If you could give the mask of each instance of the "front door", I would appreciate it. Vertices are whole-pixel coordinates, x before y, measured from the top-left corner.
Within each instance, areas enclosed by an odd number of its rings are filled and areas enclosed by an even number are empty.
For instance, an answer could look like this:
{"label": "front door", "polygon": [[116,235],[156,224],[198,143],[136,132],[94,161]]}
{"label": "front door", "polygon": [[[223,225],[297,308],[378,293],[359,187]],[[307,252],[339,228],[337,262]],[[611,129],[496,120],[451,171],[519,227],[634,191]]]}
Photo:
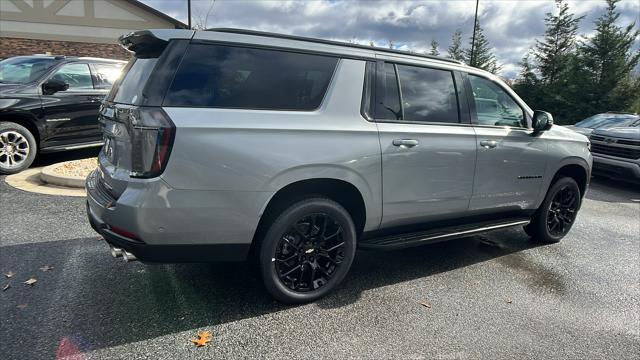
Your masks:
{"label": "front door", "polygon": [[45,118],[47,131],[43,140],[47,146],[60,146],[98,141],[102,140],[98,120],[98,110],[101,102],[108,90],[104,89],[95,89],[93,83],[88,63],[70,63],[62,66],[49,77],[66,82],[70,87],[65,91],[61,91],[48,95],[42,94],[42,100],[43,114]]}
{"label": "front door", "polygon": [[477,138],[477,161],[473,194],[470,204],[470,210],[501,212],[531,210],[536,202],[542,185],[546,161],[547,144],[545,140],[535,136],[529,128],[526,112],[504,88],[489,79],[469,74],[467,85],[473,99],[470,103],[472,108],[472,119]]}
{"label": "front door", "polygon": [[415,224],[466,214],[472,191],[476,155],[475,134],[472,127],[461,124],[462,111],[459,105],[454,73],[449,70],[402,64],[386,63],[377,70],[383,74],[377,78],[385,85],[377,87],[376,121],[378,125],[382,156],[383,190],[383,227],[388,227]]}

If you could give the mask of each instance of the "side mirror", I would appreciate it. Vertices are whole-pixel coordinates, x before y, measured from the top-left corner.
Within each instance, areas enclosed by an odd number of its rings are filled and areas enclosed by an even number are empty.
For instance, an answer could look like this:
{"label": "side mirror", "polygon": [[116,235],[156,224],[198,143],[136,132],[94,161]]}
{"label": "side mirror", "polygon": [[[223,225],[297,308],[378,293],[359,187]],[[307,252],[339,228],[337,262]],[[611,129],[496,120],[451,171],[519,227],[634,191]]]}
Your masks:
{"label": "side mirror", "polygon": [[550,129],[553,124],[553,118],[551,114],[547,112],[539,110],[535,110],[533,115],[532,122],[532,126],[535,132],[539,132],[544,131]]}
{"label": "side mirror", "polygon": [[50,95],[60,91],[65,91],[69,88],[69,84],[68,84],[63,81],[55,79],[50,79],[43,83],[42,85],[42,89],[44,94],[46,95]]}

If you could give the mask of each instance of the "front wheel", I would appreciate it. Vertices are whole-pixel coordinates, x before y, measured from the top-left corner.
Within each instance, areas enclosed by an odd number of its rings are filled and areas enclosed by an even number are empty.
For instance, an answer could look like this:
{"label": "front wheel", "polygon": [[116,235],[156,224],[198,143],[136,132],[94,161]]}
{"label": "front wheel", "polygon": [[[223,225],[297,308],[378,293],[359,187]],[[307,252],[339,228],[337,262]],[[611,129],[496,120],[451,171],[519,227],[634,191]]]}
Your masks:
{"label": "front wheel", "polygon": [[525,231],[535,240],[546,243],[557,243],[567,234],[572,227],[581,204],[581,195],[580,190],[575,180],[569,177],[561,177],[550,188],[542,204],[533,217],[531,223],[525,226]]}
{"label": "front wheel", "polygon": [[344,278],[349,270],[355,254],[356,244],[356,232],[354,224],[347,210],[339,204],[327,198],[310,198],[295,203],[282,212],[268,230],[260,246],[259,261],[262,278],[266,288],[271,295],[278,300],[287,303],[301,303],[313,301],[325,295],[337,286]]}
{"label": "front wheel", "polygon": [[11,122],[2,122],[0,125],[0,174],[12,174],[17,173],[29,167],[34,160],[37,150],[37,145],[34,136],[28,129],[18,124]]}

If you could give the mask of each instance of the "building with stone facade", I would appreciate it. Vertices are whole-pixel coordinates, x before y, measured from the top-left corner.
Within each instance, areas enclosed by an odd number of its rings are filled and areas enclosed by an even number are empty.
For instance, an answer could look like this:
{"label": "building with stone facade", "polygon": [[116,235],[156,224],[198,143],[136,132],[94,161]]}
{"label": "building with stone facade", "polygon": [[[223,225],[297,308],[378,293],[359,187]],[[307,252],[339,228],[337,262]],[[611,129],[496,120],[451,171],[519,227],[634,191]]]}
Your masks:
{"label": "building with stone facade", "polygon": [[129,59],[129,54],[117,44],[117,37],[134,30],[153,28],[187,28],[185,24],[136,0],[0,0],[0,59],[20,55],[45,54],[76,56],[87,56],[120,59]]}

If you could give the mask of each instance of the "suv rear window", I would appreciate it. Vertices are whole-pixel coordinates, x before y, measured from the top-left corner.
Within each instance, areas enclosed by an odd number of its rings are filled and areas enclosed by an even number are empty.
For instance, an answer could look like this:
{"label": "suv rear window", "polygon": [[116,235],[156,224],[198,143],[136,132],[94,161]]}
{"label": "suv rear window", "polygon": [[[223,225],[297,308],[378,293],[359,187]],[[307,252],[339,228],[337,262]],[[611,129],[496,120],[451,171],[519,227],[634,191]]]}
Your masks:
{"label": "suv rear window", "polygon": [[142,102],[142,92],[149,77],[159,58],[133,58],[123,71],[124,77],[117,81],[112,88],[112,89],[107,98],[107,100],[118,103],[138,105]]}
{"label": "suv rear window", "polygon": [[310,111],[318,108],[325,94],[338,60],[332,57],[273,50],[203,44],[192,44],[180,65],[173,82],[165,98],[163,106],[184,106],[226,108]]}

